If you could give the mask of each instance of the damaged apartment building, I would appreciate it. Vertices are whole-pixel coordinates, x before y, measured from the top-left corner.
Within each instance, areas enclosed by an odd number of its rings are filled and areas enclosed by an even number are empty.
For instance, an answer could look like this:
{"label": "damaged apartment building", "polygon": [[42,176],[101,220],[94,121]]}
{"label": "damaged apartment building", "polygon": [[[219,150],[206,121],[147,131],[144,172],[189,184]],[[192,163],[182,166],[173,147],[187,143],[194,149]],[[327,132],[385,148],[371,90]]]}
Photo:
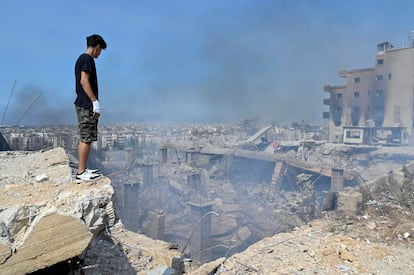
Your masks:
{"label": "damaged apartment building", "polygon": [[341,70],[338,75],[346,79],[346,85],[340,86],[324,85],[324,91],[329,93],[330,97],[323,100],[324,104],[329,106],[329,112],[324,112],[323,117],[329,120],[329,142],[355,144],[376,144],[399,145],[414,144],[414,65],[414,35],[409,40],[413,43],[408,47],[396,48],[388,42],[378,44],[375,59],[375,66],[371,68],[366,68],[350,70]]}

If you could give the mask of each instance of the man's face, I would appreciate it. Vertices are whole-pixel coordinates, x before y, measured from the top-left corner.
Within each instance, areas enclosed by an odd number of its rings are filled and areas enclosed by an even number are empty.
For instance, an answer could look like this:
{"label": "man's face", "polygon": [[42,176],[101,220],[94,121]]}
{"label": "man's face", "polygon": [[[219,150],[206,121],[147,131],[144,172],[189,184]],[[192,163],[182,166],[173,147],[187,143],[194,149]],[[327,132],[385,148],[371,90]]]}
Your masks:
{"label": "man's face", "polygon": [[100,45],[96,45],[98,46],[94,47],[93,53],[92,53],[94,58],[98,58],[101,53],[102,49]]}

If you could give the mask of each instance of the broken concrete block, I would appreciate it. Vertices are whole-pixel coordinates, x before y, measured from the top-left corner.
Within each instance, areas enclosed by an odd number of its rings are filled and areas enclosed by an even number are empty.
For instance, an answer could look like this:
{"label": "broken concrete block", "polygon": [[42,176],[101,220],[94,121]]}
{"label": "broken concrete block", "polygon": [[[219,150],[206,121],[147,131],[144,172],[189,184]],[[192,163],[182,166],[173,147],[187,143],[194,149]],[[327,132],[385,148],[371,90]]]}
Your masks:
{"label": "broken concrete block", "polygon": [[240,228],[237,233],[237,236],[241,243],[242,243],[248,239],[251,235],[251,232],[248,227],[244,226],[245,227]]}
{"label": "broken concrete block", "polygon": [[337,193],[333,191],[329,191],[325,197],[323,208],[324,211],[328,211],[333,210],[336,208],[337,200]]}
{"label": "broken concrete block", "polygon": [[91,198],[87,197],[83,198],[77,202],[76,210],[81,219],[84,221],[88,228],[92,233],[96,233],[102,230],[105,226],[105,222],[107,218],[106,207],[108,203],[112,203],[110,201],[110,197],[95,197]]}
{"label": "broken concrete block", "polygon": [[147,272],[147,275],[156,275],[160,274],[167,275],[172,275],[177,274],[175,270],[167,266],[161,266],[154,268],[154,269]]}
{"label": "broken concrete block", "polygon": [[229,234],[237,229],[238,225],[234,215],[226,215],[222,217],[212,217],[212,235],[225,235]]}
{"label": "broken concrete block", "polygon": [[389,173],[390,181],[393,184],[401,185],[404,184],[405,178],[405,173],[401,171],[393,171],[390,175]]}
{"label": "broken concrete block", "polygon": [[356,191],[350,190],[346,191],[337,193],[337,211],[341,212],[345,214],[356,214],[360,211],[362,204],[363,199],[362,194],[362,193]]}
{"label": "broken concrete block", "polygon": [[45,174],[41,174],[37,176],[36,177],[36,182],[40,182],[47,181],[49,179],[47,175]]}
{"label": "broken concrete block", "polygon": [[6,245],[1,243],[0,244],[0,265],[4,263],[12,254],[12,249]]}
{"label": "broken concrete block", "polygon": [[[84,223],[78,219],[68,216],[64,216],[57,214],[51,214],[38,219],[40,220],[26,233],[26,238],[23,240],[22,245],[16,248],[16,252],[7,259],[4,264],[0,265],[0,274],[23,274],[28,273],[45,268],[56,263],[70,259],[81,254],[88,246],[93,236]],[[3,256],[3,250],[0,246],[0,252]]]}
{"label": "broken concrete block", "polygon": [[8,208],[1,212],[0,213],[0,223],[4,223],[4,224],[11,236],[14,236],[20,232],[23,228],[28,226],[31,221],[35,216],[41,206],[36,206],[34,205],[30,206],[22,205],[15,205]]}
{"label": "broken concrete block", "polygon": [[151,211],[151,212],[148,213],[148,217],[144,222],[142,226],[143,229],[147,236],[151,237],[151,238],[160,240],[164,239],[165,227],[165,216],[164,214]]}
{"label": "broken concrete block", "polygon": [[213,261],[206,263],[201,266],[196,270],[190,273],[193,275],[199,275],[210,274],[214,274],[218,267],[223,264],[226,258],[224,256]]}

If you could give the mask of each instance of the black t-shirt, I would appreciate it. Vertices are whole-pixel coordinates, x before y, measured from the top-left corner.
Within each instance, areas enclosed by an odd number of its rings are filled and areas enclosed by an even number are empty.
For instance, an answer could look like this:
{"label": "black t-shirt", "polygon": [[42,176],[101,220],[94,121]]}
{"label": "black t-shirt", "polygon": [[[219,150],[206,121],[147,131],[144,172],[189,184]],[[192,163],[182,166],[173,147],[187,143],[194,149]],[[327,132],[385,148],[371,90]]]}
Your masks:
{"label": "black t-shirt", "polygon": [[98,87],[96,70],[94,58],[86,53],[82,53],[78,58],[75,65],[76,92],[77,96],[74,102],[75,105],[79,107],[88,108],[92,106],[92,102],[91,101],[85,92],[80,82],[81,78],[81,71],[89,72],[90,75],[89,80],[92,89],[97,99],[98,99]]}

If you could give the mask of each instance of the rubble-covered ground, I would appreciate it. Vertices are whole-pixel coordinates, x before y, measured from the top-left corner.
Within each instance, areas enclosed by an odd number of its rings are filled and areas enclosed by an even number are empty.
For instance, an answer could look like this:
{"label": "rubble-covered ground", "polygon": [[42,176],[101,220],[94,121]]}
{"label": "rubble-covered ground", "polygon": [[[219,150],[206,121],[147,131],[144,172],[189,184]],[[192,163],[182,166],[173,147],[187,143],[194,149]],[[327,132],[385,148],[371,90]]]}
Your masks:
{"label": "rubble-covered ground", "polygon": [[[188,201],[202,201],[207,199],[213,202],[213,210],[221,215],[212,217],[212,232],[215,244],[222,244],[231,249],[226,250],[220,249],[215,257],[229,257],[224,262],[220,259],[200,273],[195,272],[196,265],[186,267],[187,273],[206,274],[217,268],[214,272],[219,274],[409,274],[414,268],[413,264],[412,239],[414,232],[414,218],[412,214],[413,190],[410,175],[405,173],[406,179],[402,185],[378,183],[376,188],[366,188],[370,182],[397,172],[414,159],[414,148],[405,146],[398,147],[376,146],[355,146],[332,144],[321,142],[306,142],[283,152],[274,152],[280,157],[290,160],[300,160],[318,167],[329,168],[343,168],[348,176],[345,180],[346,190],[355,190],[363,195],[363,203],[355,213],[340,213],[336,211],[324,211],[321,203],[316,204],[311,198],[326,198],[326,179],[300,171],[293,171],[290,176],[295,175],[294,188],[277,193],[271,182],[260,182],[260,177],[245,177],[241,182],[227,174],[232,171],[228,164],[232,162],[228,158],[198,159],[191,165],[184,161],[185,157],[176,152],[169,163],[156,168],[156,178],[160,175],[163,180],[150,188],[142,187],[142,204],[141,214],[147,211],[159,211],[166,214],[166,236],[169,241],[177,241],[181,249],[186,241],[195,222],[189,219]],[[133,181],[140,182],[142,175],[140,169],[130,169],[127,177],[119,181]],[[322,189],[313,197],[306,194],[319,179]],[[244,169],[252,173],[252,165],[235,170],[238,174]],[[188,175],[198,175],[199,181],[188,180]],[[145,220],[141,229],[145,231]]]}
{"label": "rubble-covered ground", "polygon": [[311,222],[288,233],[281,233],[257,242],[241,253],[234,255],[227,259],[213,274],[412,274],[414,267],[413,261],[414,257],[413,245],[410,237],[405,238],[404,234],[412,234],[412,223],[405,224],[407,232],[402,233],[398,220],[383,218],[378,226],[374,221],[375,217],[370,217],[366,219],[360,217],[356,221],[344,218],[337,219],[329,218]]}
{"label": "rubble-covered ground", "polygon": [[[69,163],[68,157],[62,148],[33,152],[0,152],[0,211],[0,274],[19,274],[23,274],[37,270],[32,266],[24,267],[29,263],[36,264],[40,267],[46,267],[35,274],[146,274],[146,271],[157,268],[166,270],[174,257],[178,257],[180,253],[166,242],[154,240],[143,235],[126,230],[122,224],[117,218],[111,203],[113,191],[109,178],[102,177],[95,181],[80,184],[76,184]],[[29,246],[25,245],[30,236],[34,236],[32,226],[42,215],[52,217],[51,213],[69,217],[77,217],[82,224],[86,224],[90,231],[95,235],[91,242],[85,244],[83,253],[79,243],[80,254],[73,259],[69,248],[65,249],[65,245],[72,248],[81,236],[73,236],[72,231],[81,232],[82,226],[67,228],[60,223],[56,226],[63,226],[61,231],[56,232],[54,222],[49,222],[50,228],[45,228],[46,237],[37,240],[34,245],[36,252],[32,250],[27,252],[27,258],[21,257],[18,262],[11,265],[9,261],[20,255],[21,251]],[[59,238],[62,242],[56,244],[53,240]],[[69,255],[65,261],[65,253]],[[60,258],[63,262],[55,262]],[[43,234],[38,233],[36,238]],[[57,247],[50,248],[51,244]],[[58,255],[54,254],[54,248]]]}
{"label": "rubble-covered ground", "polygon": [[363,194],[363,203],[357,211],[352,213],[342,213],[335,211],[325,211],[321,213],[321,217],[296,228],[290,232],[277,234],[254,244],[244,251],[229,258],[216,270],[214,274],[412,274],[414,267],[414,215],[413,208],[414,200],[413,161],[413,147],[354,147],[329,144],[315,148],[309,152],[314,161],[335,163],[336,167],[342,167],[364,179],[361,183],[352,188]]}
{"label": "rubble-covered ground", "polygon": [[[143,190],[146,196],[142,197],[142,204],[155,211],[164,210],[166,214],[166,223],[176,227],[166,227],[167,242],[154,240],[126,229],[121,221],[101,232],[84,253],[75,267],[81,268],[85,274],[168,274],[173,271],[168,267],[170,259],[181,254],[182,244],[186,242],[195,221],[190,221],[186,205],[189,200],[203,200],[207,198],[214,203],[214,210],[221,213],[219,217],[212,217],[213,231],[217,241],[229,247],[238,244],[242,250],[224,251],[224,256],[199,268],[198,263],[184,262],[186,274],[411,274],[414,269],[414,193],[413,170],[414,148],[405,146],[393,147],[349,146],[310,142],[284,152],[274,152],[288,159],[296,159],[326,168],[343,168],[351,177],[346,180],[346,192],[351,189],[362,194],[362,203],[356,212],[324,211],[320,206],[313,208],[307,204],[309,197],[303,196],[303,191],[308,191],[316,177],[302,171],[297,175],[296,188],[276,195],[269,182],[256,182],[261,177],[254,177],[235,185],[232,177],[228,177],[228,172],[241,171],[229,169],[229,158],[209,160],[200,159],[193,166],[183,162],[174,161],[154,169],[154,180],[163,179],[158,184]],[[1,211],[15,204],[38,204],[40,208],[47,205],[65,208],[64,199],[69,192],[75,200],[100,184],[78,185],[74,183],[68,163],[47,152],[2,152],[0,164],[0,184],[4,191],[1,195],[2,206]],[[142,172],[136,162],[138,168],[126,171],[118,169],[127,181],[142,181]],[[44,173],[48,178],[35,180]],[[278,195],[283,195],[282,199],[274,200]],[[169,200],[181,199],[174,204]],[[68,214],[74,209],[66,208]],[[111,178],[120,177],[114,173]],[[156,196],[148,196],[152,191]],[[144,220],[142,231],[146,225]]]}

